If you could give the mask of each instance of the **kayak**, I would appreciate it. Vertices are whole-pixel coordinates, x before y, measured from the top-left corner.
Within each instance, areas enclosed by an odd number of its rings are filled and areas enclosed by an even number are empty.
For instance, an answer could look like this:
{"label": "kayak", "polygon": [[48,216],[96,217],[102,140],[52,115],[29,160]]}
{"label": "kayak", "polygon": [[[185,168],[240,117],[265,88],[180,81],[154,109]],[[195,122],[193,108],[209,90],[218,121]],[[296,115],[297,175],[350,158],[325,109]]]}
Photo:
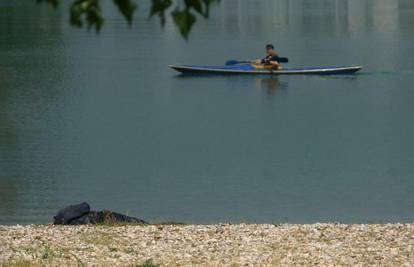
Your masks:
{"label": "kayak", "polygon": [[356,72],[362,69],[362,66],[355,65],[353,66],[324,67],[291,68],[273,69],[258,67],[248,63],[246,64],[242,64],[227,66],[210,66],[188,65],[170,65],[171,68],[180,72],[184,74],[267,74],[265,75],[298,74],[330,75],[337,74],[351,74]]}

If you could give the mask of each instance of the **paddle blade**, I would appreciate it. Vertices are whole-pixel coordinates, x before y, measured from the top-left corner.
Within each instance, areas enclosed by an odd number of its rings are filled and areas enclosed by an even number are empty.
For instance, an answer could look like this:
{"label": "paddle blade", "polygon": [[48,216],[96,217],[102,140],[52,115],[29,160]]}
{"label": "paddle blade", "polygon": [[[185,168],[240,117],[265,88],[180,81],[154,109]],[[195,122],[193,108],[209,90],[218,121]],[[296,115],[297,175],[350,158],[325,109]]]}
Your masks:
{"label": "paddle blade", "polygon": [[278,60],[278,62],[284,63],[288,63],[289,62],[288,58],[284,57],[279,57]]}

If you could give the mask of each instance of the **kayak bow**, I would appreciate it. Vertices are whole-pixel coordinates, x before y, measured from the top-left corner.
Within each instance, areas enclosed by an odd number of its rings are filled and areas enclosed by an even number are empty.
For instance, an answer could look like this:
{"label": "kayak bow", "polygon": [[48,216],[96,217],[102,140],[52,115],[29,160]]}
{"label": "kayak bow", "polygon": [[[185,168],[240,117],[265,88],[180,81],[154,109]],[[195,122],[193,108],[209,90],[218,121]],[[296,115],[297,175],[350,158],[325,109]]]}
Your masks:
{"label": "kayak bow", "polygon": [[269,68],[257,68],[250,64],[238,64],[240,65],[224,66],[210,66],[188,65],[170,65],[170,67],[184,74],[265,74],[269,75],[294,74],[313,74],[322,75],[345,74],[351,74],[356,72],[362,69],[362,66],[349,66],[327,67],[319,67],[297,68],[267,69]]}

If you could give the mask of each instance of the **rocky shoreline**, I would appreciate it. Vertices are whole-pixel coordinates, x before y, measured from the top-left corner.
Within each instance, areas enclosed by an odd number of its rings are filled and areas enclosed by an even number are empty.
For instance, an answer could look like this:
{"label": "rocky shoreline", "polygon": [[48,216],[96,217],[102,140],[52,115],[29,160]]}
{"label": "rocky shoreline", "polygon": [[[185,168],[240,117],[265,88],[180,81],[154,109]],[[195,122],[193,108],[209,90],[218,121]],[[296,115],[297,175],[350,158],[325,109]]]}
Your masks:
{"label": "rocky shoreline", "polygon": [[227,224],[205,225],[139,225],[109,226],[105,225],[91,226],[60,226],[52,225],[0,226],[0,266],[124,266],[308,266],[312,265],[337,266],[414,266],[414,224],[333,224],[309,224],[305,225],[287,224],[272,225],[268,224]]}

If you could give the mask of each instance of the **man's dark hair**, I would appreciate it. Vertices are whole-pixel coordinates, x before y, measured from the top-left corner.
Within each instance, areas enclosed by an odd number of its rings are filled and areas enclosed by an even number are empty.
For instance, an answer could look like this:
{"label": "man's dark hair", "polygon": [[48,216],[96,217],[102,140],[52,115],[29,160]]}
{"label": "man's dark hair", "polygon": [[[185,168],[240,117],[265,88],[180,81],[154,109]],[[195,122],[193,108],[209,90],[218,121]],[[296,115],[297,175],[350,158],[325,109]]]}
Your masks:
{"label": "man's dark hair", "polygon": [[274,46],[271,44],[267,44],[266,47],[266,49],[274,49]]}

